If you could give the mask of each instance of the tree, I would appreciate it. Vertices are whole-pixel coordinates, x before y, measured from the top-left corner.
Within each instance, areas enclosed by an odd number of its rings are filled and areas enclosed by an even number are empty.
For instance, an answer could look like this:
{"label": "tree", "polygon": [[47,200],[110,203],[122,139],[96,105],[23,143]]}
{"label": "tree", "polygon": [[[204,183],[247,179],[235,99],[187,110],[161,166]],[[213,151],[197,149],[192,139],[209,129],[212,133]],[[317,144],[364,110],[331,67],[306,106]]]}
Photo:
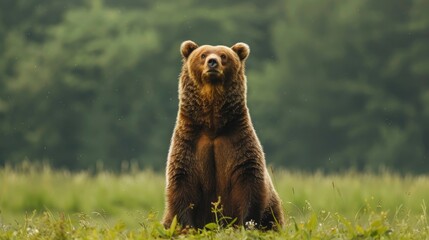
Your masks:
{"label": "tree", "polygon": [[[100,161],[107,167],[117,169],[122,161],[136,161],[143,165],[159,168],[164,166],[177,108],[177,76],[180,70],[179,46],[184,39],[193,39],[202,43],[236,43],[240,37],[252,36],[256,30],[243,35],[239,34],[238,28],[245,26],[251,29],[252,22],[247,22],[251,14],[258,11],[254,6],[244,6],[239,9],[250,13],[240,18],[233,12],[240,6],[235,6],[228,12],[220,7],[208,9],[203,5],[196,11],[192,8],[194,1],[154,4],[147,2],[149,9],[135,9],[124,6],[120,8],[109,7],[102,1],[95,1],[90,5],[71,9],[65,14],[61,23],[46,29],[44,40],[40,42],[30,42],[19,36],[11,37],[8,43],[10,59],[19,56],[27,56],[13,64],[11,73],[4,82],[9,96],[9,107],[1,124],[9,130],[7,137],[14,140],[3,152],[4,158],[13,161],[20,161],[26,157],[32,160],[48,159],[57,167],[79,168],[93,166]],[[162,19],[158,16],[169,16]]]}
{"label": "tree", "polygon": [[[424,160],[428,147],[424,134],[426,127],[422,122],[424,118],[420,115],[422,103],[421,77],[410,71],[400,71],[408,68],[409,61],[401,58],[402,54],[413,52],[403,46],[411,48],[422,45],[421,29],[428,29],[427,22],[418,21],[420,28],[412,38],[406,37],[405,32],[414,32],[408,25],[409,20],[419,15],[412,12],[422,3],[400,1],[390,4],[384,2],[362,1],[339,2],[334,0],[315,3],[311,1],[294,1],[284,2],[285,17],[278,20],[273,29],[274,41],[278,61],[267,65],[264,75],[269,76],[263,81],[274,82],[273,92],[277,98],[270,98],[266,105],[274,103],[276,107],[259,109],[260,118],[265,117],[268,121],[275,118],[276,128],[265,140],[269,155],[275,150],[287,148],[272,155],[277,164],[285,163],[293,167],[311,169],[346,169],[351,167],[361,170],[368,168],[373,169],[385,166],[403,171],[418,171],[427,165]],[[272,113],[272,109],[282,109]]]}

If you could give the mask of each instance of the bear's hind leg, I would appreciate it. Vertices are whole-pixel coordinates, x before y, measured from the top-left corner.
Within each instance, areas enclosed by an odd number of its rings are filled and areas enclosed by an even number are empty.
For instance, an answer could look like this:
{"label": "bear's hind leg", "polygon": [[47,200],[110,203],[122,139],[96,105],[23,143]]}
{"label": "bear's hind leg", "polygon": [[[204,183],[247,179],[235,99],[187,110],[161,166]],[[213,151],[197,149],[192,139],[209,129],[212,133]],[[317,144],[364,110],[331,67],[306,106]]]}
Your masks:
{"label": "bear's hind leg", "polygon": [[167,186],[167,198],[165,215],[163,219],[163,223],[166,228],[170,227],[172,221],[175,216],[177,216],[177,220],[179,224],[183,227],[195,227],[195,216],[196,214],[195,209],[195,205],[199,203],[200,199],[197,182],[185,171],[176,171],[177,172],[169,174],[169,180]]}
{"label": "bear's hind leg", "polygon": [[266,229],[267,230],[278,230],[283,226],[284,222],[284,217],[282,207],[279,199],[277,196],[273,195],[270,200],[270,202],[268,206],[265,210],[262,216],[261,225],[261,227]]}
{"label": "bear's hind leg", "polygon": [[262,176],[259,172],[259,169],[254,161],[248,161],[237,166],[231,177],[231,186],[232,188],[226,201],[225,214],[231,217],[237,218],[236,225],[244,225],[248,222],[254,221],[257,225],[258,228],[261,223],[262,214],[264,210],[263,207],[266,203],[266,198],[267,190]]}

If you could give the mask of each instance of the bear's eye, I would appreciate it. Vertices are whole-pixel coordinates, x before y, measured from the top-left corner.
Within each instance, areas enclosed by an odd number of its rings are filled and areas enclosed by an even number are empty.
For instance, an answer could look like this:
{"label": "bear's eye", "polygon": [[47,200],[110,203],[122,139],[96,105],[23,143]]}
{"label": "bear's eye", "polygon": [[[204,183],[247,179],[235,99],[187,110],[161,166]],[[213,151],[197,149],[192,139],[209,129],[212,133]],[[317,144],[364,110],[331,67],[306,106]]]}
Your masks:
{"label": "bear's eye", "polygon": [[201,57],[203,59],[207,58],[206,57],[206,54],[202,54]]}
{"label": "bear's eye", "polygon": [[228,57],[224,54],[221,54],[221,59],[224,60]]}

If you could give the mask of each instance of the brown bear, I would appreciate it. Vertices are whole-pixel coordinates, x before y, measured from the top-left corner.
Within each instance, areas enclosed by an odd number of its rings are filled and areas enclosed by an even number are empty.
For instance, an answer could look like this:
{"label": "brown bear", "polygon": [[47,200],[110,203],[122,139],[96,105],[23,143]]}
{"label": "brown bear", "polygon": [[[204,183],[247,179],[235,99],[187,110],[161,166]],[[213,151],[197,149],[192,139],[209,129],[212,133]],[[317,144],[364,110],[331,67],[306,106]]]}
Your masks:
{"label": "brown bear", "polygon": [[181,52],[183,64],[179,84],[179,110],[168,156],[166,172],[166,206],[163,225],[169,227],[175,215],[182,227],[203,228],[207,223],[214,222],[214,215],[211,211],[212,203],[220,197],[223,208],[222,214],[236,220],[235,225],[243,225],[250,221],[262,229],[275,229],[285,223],[280,199],[274,188],[267,170],[263,151],[252,124],[246,102],[246,86],[245,63],[250,51],[248,45],[244,43],[237,43],[231,47],[206,45],[200,46],[189,40],[181,43]]}

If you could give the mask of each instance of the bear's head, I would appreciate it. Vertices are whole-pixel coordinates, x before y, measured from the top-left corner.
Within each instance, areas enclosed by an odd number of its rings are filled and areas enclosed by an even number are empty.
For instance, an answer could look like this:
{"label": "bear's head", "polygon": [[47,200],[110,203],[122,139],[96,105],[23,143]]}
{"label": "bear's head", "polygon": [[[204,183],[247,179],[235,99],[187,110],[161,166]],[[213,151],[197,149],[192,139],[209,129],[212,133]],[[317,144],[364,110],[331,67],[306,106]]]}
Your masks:
{"label": "bear's head", "polygon": [[187,40],[183,42],[180,47],[183,64],[179,84],[179,100],[180,114],[194,121],[211,129],[221,129],[226,123],[247,115],[246,98],[246,78],[244,70],[246,60],[249,55],[250,50],[247,44],[243,43],[237,43],[231,47],[223,46],[214,46],[208,45],[198,46],[195,42]]}
{"label": "bear's head", "polygon": [[220,85],[222,86],[229,85],[230,81],[240,81],[244,76],[244,63],[248,56],[249,56],[250,50],[248,45],[244,43],[237,43],[231,47],[221,46],[215,46],[207,45],[199,46],[194,42],[189,40],[183,42],[181,45],[181,52],[186,70],[190,78],[197,82],[197,84],[201,86],[208,85]]}

